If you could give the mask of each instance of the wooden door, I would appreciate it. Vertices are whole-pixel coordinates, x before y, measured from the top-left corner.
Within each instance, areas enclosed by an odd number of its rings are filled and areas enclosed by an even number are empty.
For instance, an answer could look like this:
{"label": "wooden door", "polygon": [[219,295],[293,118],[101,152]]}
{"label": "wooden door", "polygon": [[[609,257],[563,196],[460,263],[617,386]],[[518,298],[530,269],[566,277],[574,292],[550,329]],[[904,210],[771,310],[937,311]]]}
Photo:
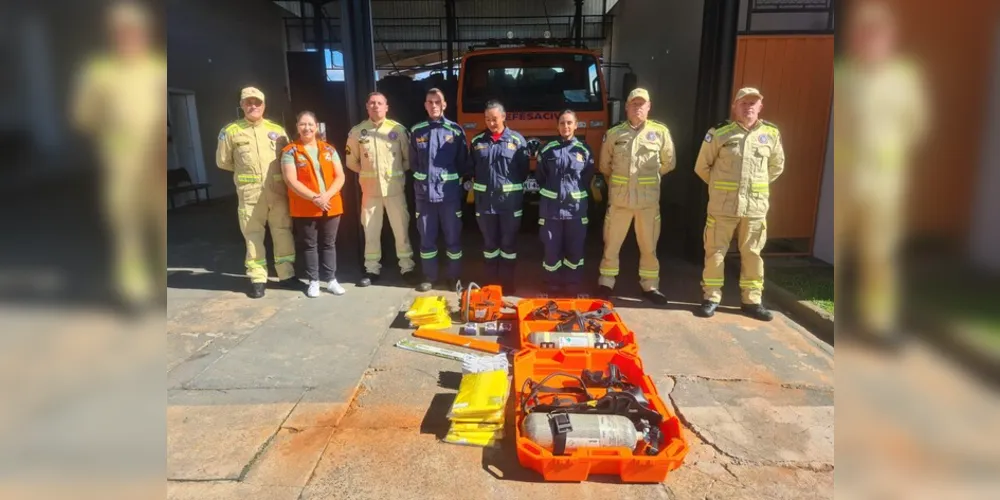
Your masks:
{"label": "wooden door", "polygon": [[774,123],[780,130],[786,155],[785,171],[770,189],[771,204],[768,216],[768,239],[807,239],[810,254],[814,235],[825,159],[833,92],[834,37],[830,35],[774,35],[760,36],[748,35],[738,37],[732,95],[741,87],[756,87],[764,94],[762,118]]}

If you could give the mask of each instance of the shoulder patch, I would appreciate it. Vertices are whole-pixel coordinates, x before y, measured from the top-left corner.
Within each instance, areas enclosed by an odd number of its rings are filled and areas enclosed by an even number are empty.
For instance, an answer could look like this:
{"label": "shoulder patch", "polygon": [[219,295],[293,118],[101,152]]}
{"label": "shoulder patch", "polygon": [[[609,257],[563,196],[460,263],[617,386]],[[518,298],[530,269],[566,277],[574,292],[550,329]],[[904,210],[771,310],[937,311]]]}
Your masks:
{"label": "shoulder patch", "polygon": [[704,138],[704,142],[707,143],[711,143],[713,139],[713,136],[711,132],[706,133],[706,134]]}
{"label": "shoulder patch", "polygon": [[221,141],[225,140],[229,126],[226,126],[220,130],[220,134],[219,135],[218,140]]}

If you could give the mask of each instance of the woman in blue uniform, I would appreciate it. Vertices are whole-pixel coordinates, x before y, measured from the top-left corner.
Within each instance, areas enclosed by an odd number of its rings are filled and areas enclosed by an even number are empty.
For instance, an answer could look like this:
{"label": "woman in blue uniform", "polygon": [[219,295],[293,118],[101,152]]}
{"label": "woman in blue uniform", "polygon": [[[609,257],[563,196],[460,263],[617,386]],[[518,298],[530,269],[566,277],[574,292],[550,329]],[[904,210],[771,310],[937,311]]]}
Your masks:
{"label": "woman in blue uniform", "polygon": [[560,294],[587,297],[580,288],[584,261],[584,246],[588,222],[588,189],[594,174],[594,157],[589,147],[575,137],[577,118],[573,110],[566,110],[559,115],[557,128],[561,139],[546,144],[540,152],[535,174],[540,190],[539,229],[544,248],[543,269],[547,293],[551,295]]}

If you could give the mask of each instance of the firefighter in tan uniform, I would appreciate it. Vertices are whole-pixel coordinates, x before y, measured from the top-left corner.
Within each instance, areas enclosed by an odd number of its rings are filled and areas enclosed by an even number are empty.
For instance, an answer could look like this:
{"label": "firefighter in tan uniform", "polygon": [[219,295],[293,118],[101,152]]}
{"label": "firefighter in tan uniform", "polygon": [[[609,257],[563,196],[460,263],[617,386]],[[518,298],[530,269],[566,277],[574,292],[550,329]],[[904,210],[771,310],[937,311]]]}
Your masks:
{"label": "firefighter in tan uniform", "polygon": [[723,122],[710,129],[704,139],[696,162],[695,173],[708,184],[709,199],[704,237],[705,245],[705,262],[703,277],[704,300],[697,312],[701,317],[712,317],[721,300],[724,277],[724,258],[736,231],[741,259],[740,287],[742,298],[742,311],[748,316],[768,322],[774,317],[761,303],[764,280],[763,262],[760,253],[766,242],[766,217],[769,207],[769,185],[777,179],[784,169],[785,157],[779,131],[774,125],[758,118],[764,96],[755,88],[742,88],[736,94],[732,108],[734,119]]}
{"label": "firefighter in tan uniform", "polygon": [[[109,26],[113,40],[111,50],[90,60],[79,76],[71,109],[74,125],[95,141],[103,169],[102,190],[103,211],[110,237],[114,263],[112,280],[122,306],[134,311],[154,304],[153,299],[166,287],[166,211],[164,207],[166,200],[166,135],[163,128],[166,118],[166,110],[163,99],[166,94],[166,59],[150,48],[150,14],[145,8],[126,3],[117,5],[108,11]],[[147,246],[145,239],[151,227],[155,230],[157,241]]]}
{"label": "firefighter in tan uniform", "polygon": [[847,298],[855,300],[861,334],[885,347],[899,347],[904,338],[898,324],[900,275],[900,245],[905,235],[905,212],[912,169],[913,148],[925,138],[931,121],[923,75],[917,65],[897,53],[898,27],[892,11],[883,3],[866,2],[852,12],[848,28],[847,57],[835,64],[835,83],[839,97],[834,103],[834,156],[835,160],[834,195],[834,261],[837,274],[845,272],[844,261],[855,256],[858,266],[857,289],[839,287],[835,292],[835,301]]}
{"label": "firefighter in tan uniform", "polygon": [[261,90],[248,86],[241,91],[240,104],[246,117],[226,125],[219,134],[216,158],[217,166],[221,169],[233,172],[239,201],[238,220],[246,242],[245,266],[251,282],[251,291],[247,294],[252,298],[264,297],[268,274],[264,242],[266,225],[270,228],[274,249],[275,268],[282,287],[293,290],[304,290],[302,283],[294,275],[295,250],[288,204],[287,190],[279,165],[280,150],[289,142],[283,126],[264,118],[265,98]]}
{"label": "firefighter in tan uniform", "polygon": [[599,170],[609,181],[609,205],[604,225],[604,253],[599,268],[599,282],[598,297],[606,299],[612,293],[619,271],[619,254],[621,246],[634,219],[636,237],[640,252],[639,277],[644,297],[658,305],[665,305],[668,299],[658,290],[659,278],[659,263],[655,252],[661,229],[660,210],[660,179],[675,168],[676,162],[674,147],[670,133],[664,124],[646,119],[651,105],[648,92],[638,87],[629,94],[626,105],[628,120],[610,129],[605,135],[600,154]]}
{"label": "firefighter in tan uniform", "polygon": [[405,173],[409,168],[409,138],[407,129],[399,123],[387,118],[388,106],[385,95],[373,91],[366,103],[369,119],[362,122],[350,130],[345,151],[347,168],[358,173],[362,191],[361,223],[365,232],[365,247],[364,254],[365,276],[357,285],[363,287],[368,286],[378,279],[381,268],[381,238],[384,216],[387,215],[395,238],[397,256],[402,274],[405,280],[415,285],[419,278],[414,271],[415,265],[408,231],[409,215],[404,191]]}

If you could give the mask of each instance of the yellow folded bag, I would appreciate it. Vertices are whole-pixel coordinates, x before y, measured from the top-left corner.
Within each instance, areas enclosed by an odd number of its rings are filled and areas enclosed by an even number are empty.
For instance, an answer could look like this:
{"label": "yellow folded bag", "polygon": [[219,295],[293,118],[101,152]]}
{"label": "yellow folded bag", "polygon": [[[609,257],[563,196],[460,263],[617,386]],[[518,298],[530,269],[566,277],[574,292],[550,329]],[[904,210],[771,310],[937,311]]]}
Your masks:
{"label": "yellow folded bag", "polygon": [[504,422],[505,414],[505,409],[500,410],[484,416],[466,416],[451,418],[450,420],[454,423],[472,423],[495,424]]}
{"label": "yellow folded bag", "polygon": [[485,423],[479,422],[469,423],[453,422],[449,430],[454,433],[477,432],[494,432],[498,430],[502,430],[504,427],[504,422],[494,423]]}
{"label": "yellow folded bag", "polygon": [[458,417],[487,416],[503,409],[509,392],[509,380],[506,370],[496,370],[485,372],[464,374],[462,378],[456,398],[448,417],[450,419]]}
{"label": "yellow folded bag", "polygon": [[503,430],[499,430],[494,432],[449,432],[444,439],[445,442],[456,444],[475,446],[494,446],[504,437]]}

